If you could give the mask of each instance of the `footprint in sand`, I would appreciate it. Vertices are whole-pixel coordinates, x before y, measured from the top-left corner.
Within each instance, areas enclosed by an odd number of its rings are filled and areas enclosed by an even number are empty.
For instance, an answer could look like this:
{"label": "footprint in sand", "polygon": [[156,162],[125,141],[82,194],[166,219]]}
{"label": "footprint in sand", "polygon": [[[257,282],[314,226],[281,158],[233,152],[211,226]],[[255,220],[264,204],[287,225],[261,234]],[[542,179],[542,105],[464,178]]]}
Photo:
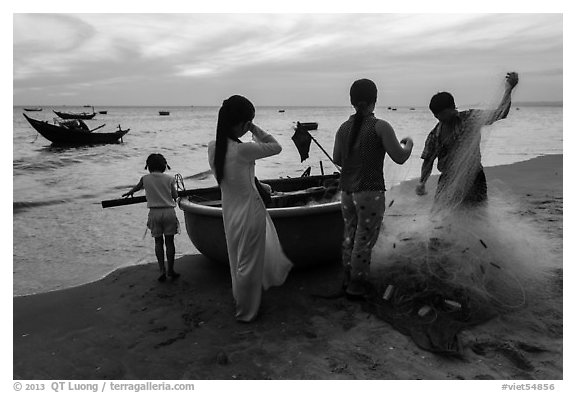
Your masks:
{"label": "footprint in sand", "polygon": [[511,343],[481,342],[479,342],[472,345],[472,351],[481,356],[486,356],[488,351],[496,352],[502,355],[506,358],[516,367],[525,371],[533,371],[534,367],[530,361],[522,352],[522,350],[526,351],[530,353],[544,352],[545,350],[539,347],[524,343],[519,342],[515,345]]}

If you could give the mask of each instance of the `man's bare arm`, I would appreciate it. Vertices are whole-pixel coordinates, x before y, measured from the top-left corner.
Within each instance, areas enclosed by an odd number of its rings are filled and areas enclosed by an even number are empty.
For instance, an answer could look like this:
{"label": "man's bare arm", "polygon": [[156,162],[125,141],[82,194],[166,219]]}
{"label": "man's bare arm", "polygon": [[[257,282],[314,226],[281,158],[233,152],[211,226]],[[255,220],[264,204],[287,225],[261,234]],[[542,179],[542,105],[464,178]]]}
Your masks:
{"label": "man's bare arm", "polygon": [[430,159],[424,159],[423,163],[422,164],[421,172],[420,181],[416,189],[416,193],[419,195],[424,195],[426,194],[425,185],[427,181],[431,174],[433,167],[434,158]]}
{"label": "man's bare arm", "polygon": [[496,109],[489,112],[489,116],[486,120],[486,124],[489,125],[499,120],[506,118],[509,112],[511,105],[511,95],[512,91],[518,83],[518,74],[515,72],[509,72],[506,77],[506,84],[504,94],[500,103]]}

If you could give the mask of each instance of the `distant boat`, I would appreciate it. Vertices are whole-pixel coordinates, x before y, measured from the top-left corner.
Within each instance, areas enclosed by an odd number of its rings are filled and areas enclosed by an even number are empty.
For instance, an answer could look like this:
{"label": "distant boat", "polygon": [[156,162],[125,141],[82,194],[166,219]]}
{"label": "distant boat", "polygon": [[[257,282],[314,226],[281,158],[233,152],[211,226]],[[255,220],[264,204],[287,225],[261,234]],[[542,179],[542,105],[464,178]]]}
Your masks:
{"label": "distant boat", "polygon": [[57,122],[56,124],[51,124],[46,121],[40,121],[29,117],[25,114],[23,114],[33,128],[45,138],[50,141],[55,145],[90,145],[103,144],[118,143],[127,132],[128,134],[129,129],[123,130],[118,125],[118,131],[110,133],[105,133],[91,132],[104,126],[103,125],[92,130],[81,120],[77,119]]}
{"label": "distant boat", "polygon": [[281,113],[284,113],[286,111],[282,109],[277,112]]}
{"label": "distant boat", "polygon": [[42,111],[42,108],[40,107],[35,107],[31,108],[24,108],[24,110],[29,112],[34,111]]}
{"label": "distant boat", "polygon": [[392,111],[396,111],[398,109],[396,108],[392,108]]}
{"label": "distant boat", "polygon": [[410,108],[411,112],[412,111],[416,109],[413,107]]}
{"label": "distant boat", "polygon": [[91,105],[85,105],[82,107],[86,107],[89,108],[94,106]]}
{"label": "distant boat", "polygon": [[61,118],[64,119],[79,119],[83,120],[92,119],[96,114],[95,112],[91,113],[83,112],[79,113],[69,112],[61,112],[53,110],[53,112]]}
{"label": "distant boat", "polygon": [[159,111],[159,115],[162,116],[166,116],[170,115],[170,112],[168,111]]}
{"label": "distant boat", "polygon": [[104,110],[102,111],[97,112],[100,114],[107,114],[107,110]]}

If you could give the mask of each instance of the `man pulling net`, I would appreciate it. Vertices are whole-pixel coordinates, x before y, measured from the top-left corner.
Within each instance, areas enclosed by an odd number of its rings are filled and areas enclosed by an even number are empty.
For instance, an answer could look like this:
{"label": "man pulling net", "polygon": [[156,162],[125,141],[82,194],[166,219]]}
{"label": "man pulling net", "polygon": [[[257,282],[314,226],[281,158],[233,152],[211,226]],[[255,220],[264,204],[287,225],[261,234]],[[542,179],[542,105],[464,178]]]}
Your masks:
{"label": "man pulling net", "polygon": [[433,96],[428,107],[439,121],[427,137],[421,157],[423,160],[420,181],[416,189],[418,196],[426,193],[425,185],[431,173],[434,160],[438,159],[437,167],[441,174],[439,178],[435,198],[435,209],[454,208],[461,206],[473,206],[484,203],[487,199],[487,192],[486,179],[481,162],[480,144],[482,127],[506,118],[510,109],[512,91],[518,83],[518,73],[512,71],[506,75],[506,84],[503,98],[496,109],[486,110],[473,109],[464,111],[457,111],[453,96],[447,92],[440,92]]}

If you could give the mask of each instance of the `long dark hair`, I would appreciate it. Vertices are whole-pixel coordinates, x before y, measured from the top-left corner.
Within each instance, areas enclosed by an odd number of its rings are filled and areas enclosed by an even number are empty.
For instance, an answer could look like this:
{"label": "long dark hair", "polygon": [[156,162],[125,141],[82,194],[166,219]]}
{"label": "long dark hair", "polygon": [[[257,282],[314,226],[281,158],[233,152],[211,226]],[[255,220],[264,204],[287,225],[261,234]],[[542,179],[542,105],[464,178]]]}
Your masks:
{"label": "long dark hair", "polygon": [[377,88],[374,82],[368,79],[355,80],[350,89],[350,98],[351,104],[355,107],[356,111],[354,117],[348,145],[348,152],[350,153],[359,133],[364,117],[364,112],[368,107],[376,102],[377,98]]}
{"label": "long dark hair", "polygon": [[233,127],[241,123],[253,120],[255,116],[255,108],[251,102],[245,97],[238,95],[233,95],[224,101],[219,111],[216,133],[216,139],[214,163],[216,179],[219,184],[224,176],[224,166],[228,143],[229,139],[239,142],[241,141],[233,134]]}

